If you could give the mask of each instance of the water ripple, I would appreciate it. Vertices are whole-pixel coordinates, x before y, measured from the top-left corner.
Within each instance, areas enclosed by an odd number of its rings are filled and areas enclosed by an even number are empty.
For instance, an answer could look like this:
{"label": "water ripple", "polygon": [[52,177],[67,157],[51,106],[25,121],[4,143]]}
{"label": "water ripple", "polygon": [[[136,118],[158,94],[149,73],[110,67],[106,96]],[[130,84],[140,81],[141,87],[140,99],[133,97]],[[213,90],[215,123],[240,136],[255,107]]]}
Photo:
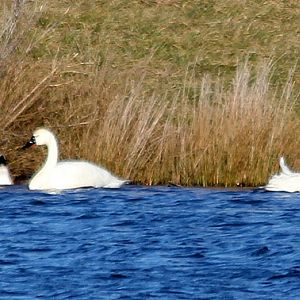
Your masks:
{"label": "water ripple", "polygon": [[85,189],[54,193],[32,192],[21,185],[0,189],[0,299],[120,299],[275,299],[300,299],[299,279],[300,273],[300,255],[298,250],[300,242],[300,194],[271,193],[260,190],[201,189],[193,188],[126,186],[118,190],[100,189]]}

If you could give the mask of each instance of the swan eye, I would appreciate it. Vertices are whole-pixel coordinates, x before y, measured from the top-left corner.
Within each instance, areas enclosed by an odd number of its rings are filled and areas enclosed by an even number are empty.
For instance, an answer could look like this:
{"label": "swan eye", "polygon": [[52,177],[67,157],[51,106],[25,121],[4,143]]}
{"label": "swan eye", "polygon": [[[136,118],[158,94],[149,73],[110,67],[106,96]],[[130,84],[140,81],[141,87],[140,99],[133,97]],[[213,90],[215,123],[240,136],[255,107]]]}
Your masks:
{"label": "swan eye", "polygon": [[31,145],[32,144],[36,144],[36,137],[34,136],[32,136],[30,140]]}
{"label": "swan eye", "polygon": [[36,140],[35,136],[32,136],[30,140],[22,147],[23,150],[27,148],[31,147],[31,146],[36,144]]}

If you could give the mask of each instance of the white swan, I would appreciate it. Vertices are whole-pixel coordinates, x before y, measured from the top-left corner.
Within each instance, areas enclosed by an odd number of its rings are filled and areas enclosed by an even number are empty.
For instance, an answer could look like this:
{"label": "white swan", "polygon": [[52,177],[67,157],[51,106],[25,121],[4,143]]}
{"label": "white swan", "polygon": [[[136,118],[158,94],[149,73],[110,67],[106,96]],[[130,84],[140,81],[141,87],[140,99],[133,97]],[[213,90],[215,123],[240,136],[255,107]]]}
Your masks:
{"label": "white swan", "polygon": [[4,156],[2,155],[0,155],[0,185],[11,185],[13,184],[9,171],[7,167],[7,162]]}
{"label": "white swan", "polygon": [[265,187],[266,190],[271,191],[295,192],[300,192],[300,173],[292,172],[285,163],[284,159],[285,158],[281,157],[279,163],[282,171],[280,174],[274,175],[271,177],[268,183]]}
{"label": "white swan", "polygon": [[48,149],[48,155],[45,163],[41,169],[33,176],[29,183],[29,190],[58,190],[71,189],[83,187],[95,187],[114,188],[118,188],[127,181],[114,176],[107,170],[89,162],[80,160],[66,161],[62,161],[58,162],[58,144],[55,136],[49,129],[41,128],[34,131],[33,136],[27,144],[23,146],[23,149],[27,148],[33,145],[46,145]]}

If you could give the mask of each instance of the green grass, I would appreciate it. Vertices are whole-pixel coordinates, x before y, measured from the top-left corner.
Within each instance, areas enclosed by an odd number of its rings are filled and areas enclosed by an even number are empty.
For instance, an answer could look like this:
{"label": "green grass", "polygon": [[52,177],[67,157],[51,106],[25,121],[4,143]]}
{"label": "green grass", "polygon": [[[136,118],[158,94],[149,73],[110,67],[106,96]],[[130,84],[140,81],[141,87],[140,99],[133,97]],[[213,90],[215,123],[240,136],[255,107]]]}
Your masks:
{"label": "green grass", "polygon": [[[276,80],[284,80],[289,69],[297,62],[299,55],[299,15],[300,5],[295,1],[274,1],[262,4],[258,1],[171,1],[169,5],[157,4],[153,1],[120,1],[79,1],[76,5],[71,1],[52,1],[51,6],[44,13],[39,22],[41,29],[45,29],[45,24],[60,23],[51,34],[51,39],[45,41],[49,49],[48,58],[59,48],[62,53],[66,55],[79,52],[84,57],[89,58],[95,56],[99,53],[108,53],[113,59],[114,67],[122,69],[131,67],[152,57],[149,68],[156,74],[161,74],[166,69],[170,69],[181,80],[187,66],[197,61],[198,65],[197,70],[200,76],[207,72],[216,75],[224,74],[233,75],[238,61],[248,55],[251,61],[256,62],[260,59],[272,56],[276,60],[278,74]],[[299,82],[299,67],[297,67],[296,82]],[[44,48],[42,40],[40,47]],[[157,75],[158,79],[162,76]]]}

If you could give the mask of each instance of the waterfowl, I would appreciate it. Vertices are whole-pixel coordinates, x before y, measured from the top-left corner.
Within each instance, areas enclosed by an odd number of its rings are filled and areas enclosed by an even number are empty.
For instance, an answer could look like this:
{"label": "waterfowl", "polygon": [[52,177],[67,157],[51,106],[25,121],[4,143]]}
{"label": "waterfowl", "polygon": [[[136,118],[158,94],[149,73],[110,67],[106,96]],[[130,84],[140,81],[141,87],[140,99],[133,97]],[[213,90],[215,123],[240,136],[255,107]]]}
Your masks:
{"label": "waterfowl", "polygon": [[0,155],[0,185],[12,185],[13,183],[7,166],[7,162],[4,156],[2,155]]}
{"label": "waterfowl", "polygon": [[127,182],[113,175],[107,170],[90,162],[79,160],[74,160],[58,161],[59,152],[58,149],[58,143],[54,134],[49,130],[45,128],[41,128],[34,131],[32,138],[21,148],[25,149],[34,145],[45,145],[48,149],[48,154],[45,162],[41,169],[33,176],[29,183],[29,190],[57,190],[72,189],[84,187],[109,188],[118,188],[122,185]]}
{"label": "waterfowl", "polygon": [[281,157],[279,161],[279,162],[281,169],[281,173],[276,175],[273,175],[270,179],[268,183],[265,187],[266,190],[271,191],[295,192],[300,192],[300,173],[291,171],[288,166],[287,166],[283,157]]}

